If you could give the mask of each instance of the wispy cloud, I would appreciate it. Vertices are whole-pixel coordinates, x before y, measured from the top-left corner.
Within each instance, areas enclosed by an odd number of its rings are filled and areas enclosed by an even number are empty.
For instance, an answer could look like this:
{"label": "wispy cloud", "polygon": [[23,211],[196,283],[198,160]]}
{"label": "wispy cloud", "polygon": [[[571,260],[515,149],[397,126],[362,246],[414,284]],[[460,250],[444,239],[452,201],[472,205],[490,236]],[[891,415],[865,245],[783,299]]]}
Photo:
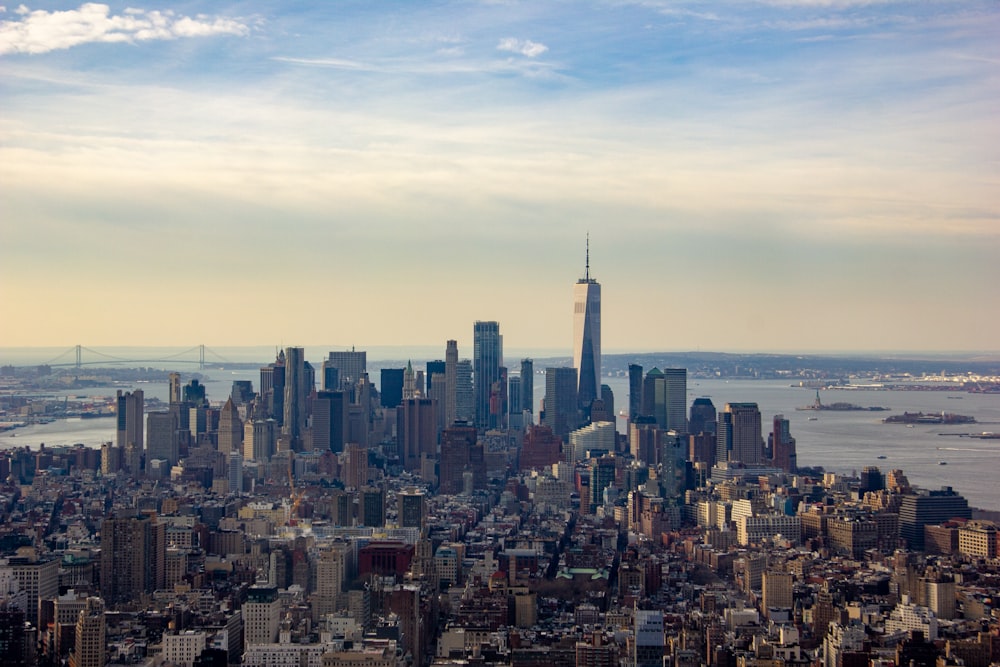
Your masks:
{"label": "wispy cloud", "polygon": [[516,53],[532,58],[536,57],[547,51],[548,47],[545,44],[534,42],[530,40],[524,40],[508,37],[500,40],[497,46],[498,50]]}
{"label": "wispy cloud", "polygon": [[[361,72],[369,72],[385,74],[418,74],[422,75],[492,73],[521,73],[528,76],[535,76],[552,73],[557,67],[546,63],[533,61],[513,62],[496,59],[487,60],[469,59],[452,59],[445,61],[413,58],[405,59],[383,60],[368,62],[338,58],[309,58],[286,56],[274,56],[273,61],[295,65]],[[436,55],[452,58],[463,55],[461,52],[451,53],[436,52]]]}
{"label": "wispy cloud", "polygon": [[200,14],[193,17],[176,14],[171,10],[162,11],[128,8],[121,14],[112,14],[109,5],[87,2],[76,9],[63,11],[31,10],[22,4],[16,11],[20,18],[0,22],[0,54],[22,53],[39,54],[89,43],[133,42],[219,35],[247,35],[250,27],[235,19]]}

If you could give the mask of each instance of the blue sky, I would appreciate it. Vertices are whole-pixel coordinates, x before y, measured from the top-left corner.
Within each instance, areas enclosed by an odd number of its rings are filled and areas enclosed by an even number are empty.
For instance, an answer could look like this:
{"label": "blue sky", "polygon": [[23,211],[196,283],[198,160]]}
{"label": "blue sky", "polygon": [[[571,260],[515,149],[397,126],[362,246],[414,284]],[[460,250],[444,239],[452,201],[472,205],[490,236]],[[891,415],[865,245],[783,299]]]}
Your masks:
{"label": "blue sky", "polygon": [[603,346],[621,350],[997,350],[1000,315],[1000,20],[995,2],[894,2],[834,0],[663,2],[197,3],[7,5],[0,14],[0,253],[1,345],[49,345],[338,343],[364,345],[469,343],[475,319],[497,319],[511,348],[570,348],[572,286],[583,270],[584,237],[590,232],[593,274],[603,283]]}

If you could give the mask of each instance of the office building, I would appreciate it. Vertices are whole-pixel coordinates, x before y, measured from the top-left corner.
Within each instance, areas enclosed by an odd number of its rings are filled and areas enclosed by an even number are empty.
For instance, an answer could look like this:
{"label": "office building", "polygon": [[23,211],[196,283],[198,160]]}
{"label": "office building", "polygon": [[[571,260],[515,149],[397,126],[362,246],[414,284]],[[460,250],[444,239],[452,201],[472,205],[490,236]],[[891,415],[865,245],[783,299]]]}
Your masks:
{"label": "office building", "polygon": [[100,597],[89,597],[86,602],[86,607],[80,611],[75,631],[75,647],[70,659],[70,667],[101,667],[105,666],[106,638],[105,613],[104,603]]}
{"label": "office building", "polygon": [[613,454],[615,450],[616,438],[615,425],[611,422],[593,422],[569,433],[567,444],[564,448],[564,460],[571,463],[604,454]]}
{"label": "office building", "polygon": [[903,495],[898,513],[900,537],[905,540],[909,549],[920,552],[924,549],[924,526],[941,524],[952,519],[971,519],[971,512],[967,500],[950,487],[944,487],[939,490],[915,489],[911,492]]}
{"label": "office building", "polygon": [[269,644],[277,642],[280,623],[281,604],[278,594],[278,586],[267,586],[255,585],[248,589],[246,602],[241,606],[244,624],[244,640],[245,646],[260,644]]}
{"label": "office building", "polygon": [[634,632],[635,640],[633,644],[634,655],[631,663],[636,667],[663,667],[663,660],[666,649],[666,637],[664,631],[664,619],[663,612],[659,610],[648,610],[636,609],[634,613]]}
{"label": "office building", "polygon": [[[144,396],[142,390],[136,390],[124,393],[118,389],[116,404],[116,416],[117,422],[116,445],[121,448],[127,448],[130,444],[142,455],[144,448]],[[136,468],[129,470],[134,473],[139,472]]]}
{"label": "office building", "polygon": [[585,274],[574,286],[573,349],[573,367],[578,369],[578,381],[577,396],[580,408],[588,415],[593,401],[600,397],[601,375],[601,285],[589,275],[589,239],[588,237],[586,257]]}
{"label": "office building", "polygon": [[717,463],[725,462],[736,462],[752,466],[764,463],[760,413],[756,403],[727,403],[719,416],[717,438],[717,450],[716,455]]}
{"label": "office building", "polygon": [[[589,482],[590,500],[590,514],[596,513],[596,508],[604,504],[604,493],[607,488],[614,485],[616,468],[614,456],[604,455],[597,458],[591,458],[589,467],[590,475]],[[581,504],[586,500],[582,497]]]}
{"label": "office building", "polygon": [[228,481],[230,493],[240,494],[244,492],[243,471],[243,457],[241,451],[234,449],[230,454],[228,460]]}
{"label": "office building", "polygon": [[533,360],[529,358],[523,358],[520,364],[520,379],[521,409],[534,414],[534,375]]}
{"label": "office building", "polygon": [[628,364],[629,391],[629,419],[633,420],[638,416],[643,415],[643,366],[636,364]]}
{"label": "office building", "polygon": [[577,372],[575,368],[547,368],[545,372],[546,380],[545,413],[543,424],[550,427],[556,436],[562,438],[579,426],[580,421],[579,417],[577,393]]}
{"label": "office building", "polygon": [[446,344],[445,377],[445,389],[444,426],[449,427],[457,420],[457,375],[458,355],[457,342],[454,340],[448,340]]}
{"label": "office building", "polygon": [[324,360],[321,364],[321,388],[325,391],[336,391],[341,390],[340,375],[339,369],[333,366],[329,360]]}
{"label": "office building", "polygon": [[421,529],[425,528],[425,523],[427,512],[427,502],[425,493],[419,489],[413,488],[407,488],[397,494],[399,524],[402,528],[411,527]]}
{"label": "office building", "polygon": [[313,401],[313,413],[312,422],[314,451],[330,451],[336,453],[342,452],[348,439],[349,417],[349,397],[347,392],[339,390],[333,391],[318,391]]}
{"label": "office building", "polygon": [[717,428],[717,414],[716,409],[711,399],[706,397],[700,397],[693,401],[690,409],[689,430],[690,434],[710,433],[715,435]]}
{"label": "office building", "polygon": [[238,453],[242,452],[243,425],[232,397],[230,397],[219,413],[219,424],[217,433],[218,451],[227,456],[234,452]]}
{"label": "office building", "polygon": [[282,425],[284,418],[285,381],[286,375],[285,354],[283,350],[278,352],[275,362],[260,369],[261,385],[260,394],[264,400],[266,411],[266,416],[276,421],[278,426]]}
{"label": "office building", "polygon": [[773,466],[789,473],[795,473],[797,469],[796,439],[791,436],[789,421],[779,414],[774,416],[772,430],[770,437],[770,447]]}
{"label": "office building", "polygon": [[592,409],[591,421],[616,421],[614,392],[608,384],[602,384],[600,388],[600,404],[595,404],[598,408],[598,414],[595,415]]}
{"label": "office building", "polygon": [[475,425],[478,430],[487,430],[499,428],[499,416],[491,406],[494,391],[499,386],[502,361],[502,337],[499,330],[499,323],[494,321],[476,321],[474,325],[473,381],[474,385]]}
{"label": "office building", "polygon": [[459,422],[444,430],[442,434],[441,449],[439,491],[443,494],[461,494],[465,489],[464,472],[471,472],[473,477],[473,487],[484,488],[486,481],[486,471],[483,447],[477,440],[477,429],[465,423]]}
{"label": "office building", "polygon": [[508,410],[511,417],[519,417],[522,410],[521,381],[520,376],[513,376],[508,378],[507,384],[508,388]]}
{"label": "office building", "polygon": [[421,461],[426,458],[433,458],[437,453],[438,427],[437,402],[429,398],[415,398],[404,399],[400,410],[396,411],[397,421],[397,429],[398,455],[405,469],[412,472],[419,472],[421,468]]}
{"label": "office building", "polygon": [[665,419],[663,426],[665,430],[684,434],[688,433],[687,422],[687,370],[683,368],[667,368],[662,371],[664,386],[664,405],[663,412]]}
{"label": "office building", "polygon": [[395,408],[399,406],[403,399],[404,391],[405,369],[401,368],[382,368],[380,376],[380,405],[384,408]]}
{"label": "office building", "polygon": [[282,438],[287,441],[291,451],[302,451],[304,445],[303,438],[306,428],[307,419],[306,408],[306,400],[311,391],[312,387],[307,385],[304,349],[300,347],[288,347],[285,351],[284,419],[282,425]]}
{"label": "office building", "polygon": [[[426,394],[429,395],[432,389],[433,383],[433,376],[439,374],[443,376],[446,375],[446,362],[443,360],[435,360],[433,361],[426,361],[425,369]],[[445,382],[442,378],[441,383]]]}
{"label": "office building", "polygon": [[245,429],[244,452],[244,459],[262,462],[268,461],[276,452],[278,425],[276,420],[268,418],[259,418],[248,424],[250,432],[250,437],[246,437],[246,429]]}
{"label": "office building", "polygon": [[455,397],[456,411],[456,418],[448,426],[458,422],[474,423],[475,415],[475,400],[473,382],[473,364],[469,359],[458,360],[456,366]]}
{"label": "office building", "polygon": [[336,369],[340,386],[333,388],[351,391],[367,371],[366,351],[357,351],[353,348],[349,351],[330,351],[324,367]]}
{"label": "office building", "polygon": [[372,487],[365,487],[360,489],[358,493],[359,503],[359,524],[368,527],[381,527],[385,526],[386,520],[386,494],[384,489]]}
{"label": "office building", "polygon": [[206,387],[200,383],[199,379],[192,379],[188,384],[183,387],[183,403],[195,406],[207,406],[208,403],[206,391]]}
{"label": "office building", "polygon": [[147,442],[146,463],[147,467],[150,461],[157,460],[167,461],[169,466],[175,465],[179,458],[179,439],[176,415],[171,412],[152,412],[147,415]]}
{"label": "office building", "polygon": [[680,433],[687,433],[686,403],[686,369],[678,368],[669,368],[662,370],[653,367],[643,380],[642,415],[654,417],[658,425],[665,430],[674,430]]}
{"label": "office building", "polygon": [[182,392],[180,374],[172,371],[168,376],[169,380],[168,399],[168,404],[174,404],[182,402]]}
{"label": "office building", "polygon": [[251,381],[247,380],[233,380],[230,397],[237,406],[243,406],[248,404],[253,400],[255,395]]}

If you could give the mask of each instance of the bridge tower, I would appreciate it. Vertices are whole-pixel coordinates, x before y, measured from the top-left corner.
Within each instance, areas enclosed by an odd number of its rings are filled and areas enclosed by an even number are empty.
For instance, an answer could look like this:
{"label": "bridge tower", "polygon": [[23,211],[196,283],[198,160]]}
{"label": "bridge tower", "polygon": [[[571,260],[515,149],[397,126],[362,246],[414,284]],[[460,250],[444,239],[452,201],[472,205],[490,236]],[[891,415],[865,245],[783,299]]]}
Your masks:
{"label": "bridge tower", "polygon": [[199,347],[199,369],[204,371],[205,363],[205,345],[202,343]]}
{"label": "bridge tower", "polygon": [[78,344],[75,348],[75,367],[80,370],[82,363],[82,345]]}

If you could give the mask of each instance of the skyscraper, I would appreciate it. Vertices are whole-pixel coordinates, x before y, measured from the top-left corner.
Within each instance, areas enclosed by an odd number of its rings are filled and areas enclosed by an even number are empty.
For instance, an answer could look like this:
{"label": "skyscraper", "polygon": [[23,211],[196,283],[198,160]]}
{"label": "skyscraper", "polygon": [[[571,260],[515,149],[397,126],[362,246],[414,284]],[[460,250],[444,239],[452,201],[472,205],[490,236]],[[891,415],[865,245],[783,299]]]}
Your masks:
{"label": "skyscraper", "polygon": [[429,396],[433,386],[433,376],[439,374],[443,376],[446,375],[446,362],[442,360],[426,361],[426,394]]}
{"label": "skyscraper", "polygon": [[179,440],[177,432],[178,428],[175,414],[171,412],[152,412],[147,415],[148,444],[146,462],[147,468],[151,460],[167,460],[170,466],[176,465],[179,458]]}
{"label": "skyscraper", "polygon": [[427,510],[427,502],[425,493],[417,488],[408,488],[398,492],[397,497],[399,522],[401,527],[413,527],[423,529],[426,520]]}
{"label": "skyscraper", "polygon": [[218,450],[227,456],[232,453],[242,453],[243,425],[231,396],[220,411],[218,434]]}
{"label": "skyscraper", "polygon": [[495,384],[500,382],[500,368],[502,364],[502,337],[499,330],[499,323],[494,321],[477,321],[474,325],[474,367],[473,372],[475,411],[475,427],[480,430],[487,430],[497,428],[499,415],[491,411],[491,398]]}
{"label": "skyscraper", "polygon": [[380,374],[380,405],[384,408],[394,408],[400,405],[402,401],[404,393],[405,369],[401,368],[382,368]]}
{"label": "skyscraper", "polygon": [[779,414],[774,416],[772,432],[770,437],[772,464],[776,467],[793,474],[797,469],[796,440],[790,433],[789,420]]}
{"label": "skyscraper", "polygon": [[445,377],[445,404],[444,408],[445,418],[445,427],[449,427],[454,423],[457,418],[457,406],[456,402],[457,392],[457,375],[458,353],[457,342],[454,340],[448,340],[446,344]]}
{"label": "skyscraper", "polygon": [[349,425],[349,403],[347,391],[322,391],[318,392],[313,402],[313,448],[317,451],[330,451],[336,453],[344,451]]}
{"label": "skyscraper", "polygon": [[534,377],[533,360],[529,358],[525,358],[521,360],[521,381],[520,385],[521,399],[521,409],[533,413],[534,411]]}
{"label": "skyscraper", "polygon": [[589,275],[589,238],[588,236],[586,257],[585,276],[578,280],[574,288],[574,315],[573,366],[579,371],[577,395],[580,407],[588,414],[592,402],[600,397],[601,373],[601,285]]}
{"label": "skyscraper", "polygon": [[404,399],[397,414],[397,435],[399,456],[406,470],[419,472],[421,468],[421,461],[425,456],[432,457],[436,454],[438,436],[437,423],[437,404],[432,398],[415,398]]}
{"label": "skyscraper", "polygon": [[306,398],[311,387],[307,387],[307,381],[305,367],[304,348],[298,347],[288,347],[285,352],[284,420],[282,427],[282,436],[288,440],[288,444],[292,451],[301,451],[303,447],[303,437],[306,427]]}
{"label": "skyscraper", "polygon": [[284,418],[285,372],[285,354],[283,350],[278,352],[275,362],[260,369],[261,384],[260,393],[267,407],[267,416],[275,420],[278,426],[282,425]]}
{"label": "skyscraper", "polygon": [[126,470],[134,476],[142,473],[142,460],[144,452],[144,399],[143,392],[139,390],[124,393],[118,389],[117,396],[117,446],[123,451],[123,463]]}
{"label": "skyscraper", "polygon": [[577,383],[577,373],[575,368],[547,368],[545,373],[546,377],[545,413],[543,424],[550,427],[557,437],[562,438],[579,426],[578,412]]}
{"label": "skyscraper", "polygon": [[116,406],[117,426],[117,436],[116,445],[123,448],[130,443],[134,444],[141,452],[144,445],[144,430],[143,426],[144,412],[144,396],[142,390],[136,390],[124,393],[118,389]]}
{"label": "skyscraper", "polygon": [[629,419],[633,420],[638,416],[642,414],[643,388],[643,366],[636,364],[628,364],[629,390]]}
{"label": "skyscraper", "polygon": [[472,362],[466,358],[456,363],[455,384],[455,419],[452,423],[462,421],[473,424],[475,417],[475,404],[473,388],[473,373]]}
{"label": "skyscraper", "polygon": [[704,433],[715,433],[717,425],[717,413],[715,407],[710,398],[706,397],[695,398],[690,409],[689,432],[693,434]]}
{"label": "skyscraper", "polygon": [[761,416],[756,403],[727,403],[719,417],[717,440],[717,462],[740,462],[746,465],[758,465],[763,463],[763,442],[761,434]]}
{"label": "skyscraper", "polygon": [[171,372],[169,375],[169,390],[168,395],[170,404],[180,403],[182,399],[180,377],[179,373]]}
{"label": "skyscraper", "polygon": [[663,427],[667,430],[674,430],[680,433],[687,433],[687,421],[686,417],[687,409],[686,395],[687,391],[687,370],[683,368],[666,368],[663,372],[665,387],[665,413],[666,421]]}
{"label": "skyscraper", "polygon": [[342,388],[352,391],[354,386],[359,382],[362,376],[366,371],[366,351],[357,351],[353,349],[349,351],[329,351],[328,359],[325,363],[326,367],[337,368],[340,386],[333,389]]}

